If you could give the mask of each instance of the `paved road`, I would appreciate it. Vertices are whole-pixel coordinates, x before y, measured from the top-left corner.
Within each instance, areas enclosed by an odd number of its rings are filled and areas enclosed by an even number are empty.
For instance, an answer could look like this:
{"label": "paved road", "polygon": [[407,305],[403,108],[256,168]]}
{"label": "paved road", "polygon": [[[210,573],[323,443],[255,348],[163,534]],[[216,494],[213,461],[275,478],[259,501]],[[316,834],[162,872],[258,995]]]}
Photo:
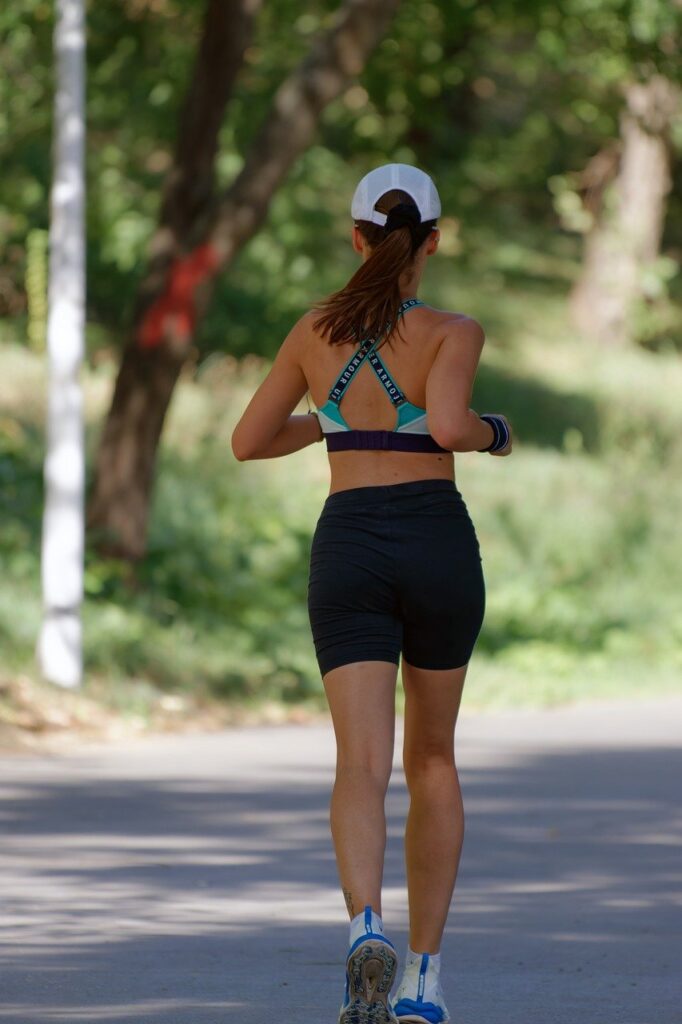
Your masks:
{"label": "paved road", "polygon": [[[333,740],[327,725],[239,729],[211,735],[153,739],[116,748],[90,747],[68,755],[30,755],[0,758],[1,1023],[21,1024],[50,1022],[126,1024],[336,1024],[347,932],[327,828],[327,803],[333,768]],[[458,730],[459,758],[468,819],[459,881],[444,945],[444,985],[455,1024],[678,1024],[682,1019],[680,802],[682,699],[663,703],[582,706],[566,710],[462,716]],[[384,917],[401,951],[407,939],[400,838],[407,794],[398,772],[389,795],[389,832]]]}

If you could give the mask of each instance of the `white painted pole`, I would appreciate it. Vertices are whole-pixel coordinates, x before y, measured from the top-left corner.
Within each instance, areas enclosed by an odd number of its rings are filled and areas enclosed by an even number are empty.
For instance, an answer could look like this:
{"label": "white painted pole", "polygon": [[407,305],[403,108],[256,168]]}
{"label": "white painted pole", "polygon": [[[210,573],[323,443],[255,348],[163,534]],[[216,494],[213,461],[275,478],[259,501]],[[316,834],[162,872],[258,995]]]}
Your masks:
{"label": "white painted pole", "polygon": [[85,31],[84,0],[56,0],[55,49],[55,95],[53,141],[53,177],[51,203],[47,341],[49,373],[45,475],[45,500],[42,542],[42,577],[44,616],[36,653],[45,679],[64,687],[78,687],[82,679],[82,640],[81,609],[83,590],[84,521],[84,448],[81,389],[79,375],[84,349],[85,250],[84,237],[84,135]]}

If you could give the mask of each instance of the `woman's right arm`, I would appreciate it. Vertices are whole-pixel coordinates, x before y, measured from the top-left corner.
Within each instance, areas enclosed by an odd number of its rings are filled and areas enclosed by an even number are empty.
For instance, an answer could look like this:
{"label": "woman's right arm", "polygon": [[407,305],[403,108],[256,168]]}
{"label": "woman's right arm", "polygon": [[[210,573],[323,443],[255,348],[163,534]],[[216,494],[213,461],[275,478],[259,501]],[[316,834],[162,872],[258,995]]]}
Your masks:
{"label": "woman's right arm", "polygon": [[[477,451],[487,448],[494,439],[493,427],[469,407],[476,373],[485,338],[481,325],[472,318],[459,318],[446,324],[444,336],[427,379],[426,390],[426,406],[429,431],[439,445],[453,452]],[[511,428],[505,418],[509,432],[509,442],[505,448],[491,454],[506,455],[512,452]]]}

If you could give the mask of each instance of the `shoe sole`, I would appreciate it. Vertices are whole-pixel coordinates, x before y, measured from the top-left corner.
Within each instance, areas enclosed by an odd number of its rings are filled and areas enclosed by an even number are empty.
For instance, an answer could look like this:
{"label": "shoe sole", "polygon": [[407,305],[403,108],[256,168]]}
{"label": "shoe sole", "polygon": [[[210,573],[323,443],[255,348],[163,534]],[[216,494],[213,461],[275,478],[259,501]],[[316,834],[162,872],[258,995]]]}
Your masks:
{"label": "shoe sole", "polygon": [[349,980],[349,1005],[342,1010],[339,1019],[339,1024],[397,1024],[397,1020],[388,1003],[388,998],[397,970],[397,956],[389,945],[375,940],[366,940],[349,957],[346,964]]}
{"label": "shoe sole", "polygon": [[[398,1024],[430,1024],[427,1018],[417,1015],[404,1016],[396,1017]],[[450,1018],[448,1017],[443,1019],[442,1024],[449,1024]]]}

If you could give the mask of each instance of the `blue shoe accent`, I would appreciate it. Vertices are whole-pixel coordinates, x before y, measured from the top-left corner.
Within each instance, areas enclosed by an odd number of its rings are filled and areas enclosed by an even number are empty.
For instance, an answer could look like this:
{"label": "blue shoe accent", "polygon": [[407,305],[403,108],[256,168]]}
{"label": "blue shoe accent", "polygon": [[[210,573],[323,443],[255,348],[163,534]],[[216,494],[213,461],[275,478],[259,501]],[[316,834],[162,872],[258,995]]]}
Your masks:
{"label": "blue shoe accent", "polygon": [[348,957],[363,943],[369,940],[376,940],[386,944],[395,951],[395,946],[383,934],[375,933],[370,931],[359,937],[350,947],[347,955]]}
{"label": "blue shoe accent", "polygon": [[417,1000],[402,999],[393,1006],[393,1012],[399,1021],[420,1022],[424,1022],[424,1024],[441,1024],[446,1018],[441,1008],[430,1002],[423,1002],[421,998]]}
{"label": "blue shoe accent", "polygon": [[429,954],[422,954],[422,959],[420,967],[418,989],[417,998],[420,1003],[423,999],[425,986],[425,980],[429,959]]}

